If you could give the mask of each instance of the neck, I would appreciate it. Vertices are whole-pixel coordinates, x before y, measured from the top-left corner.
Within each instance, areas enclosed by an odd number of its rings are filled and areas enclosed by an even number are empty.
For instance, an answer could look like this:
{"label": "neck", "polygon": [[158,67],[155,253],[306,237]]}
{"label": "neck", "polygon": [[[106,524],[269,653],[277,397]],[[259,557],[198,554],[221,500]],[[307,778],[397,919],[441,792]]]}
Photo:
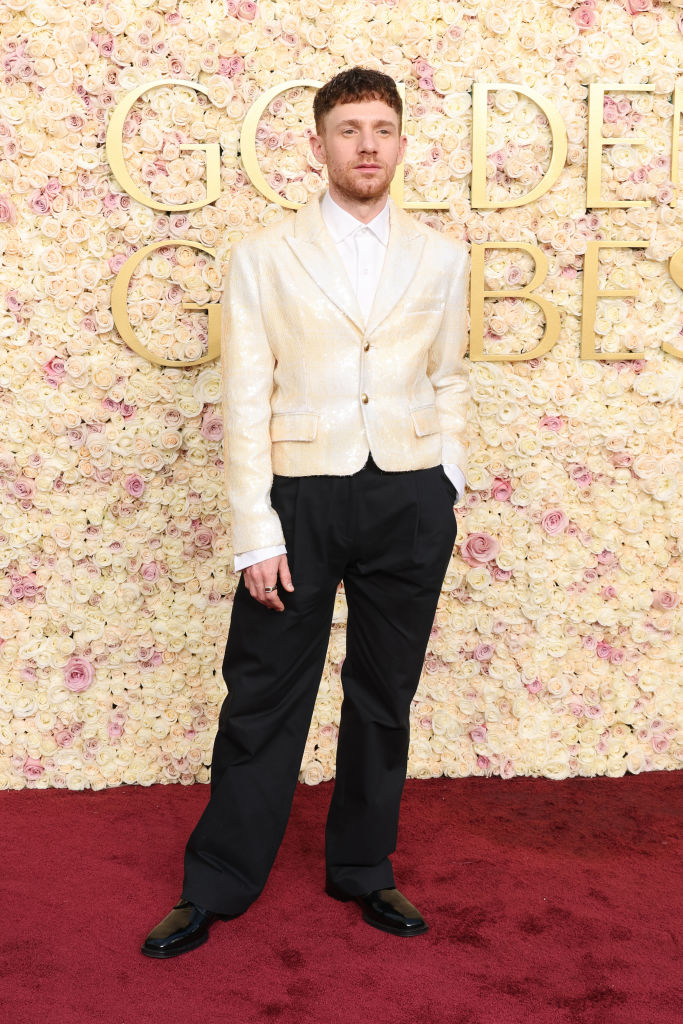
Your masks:
{"label": "neck", "polygon": [[344,210],[363,223],[368,223],[384,209],[388,199],[388,190],[381,195],[365,198],[360,198],[355,195],[350,195],[330,181],[328,190],[331,198]]}

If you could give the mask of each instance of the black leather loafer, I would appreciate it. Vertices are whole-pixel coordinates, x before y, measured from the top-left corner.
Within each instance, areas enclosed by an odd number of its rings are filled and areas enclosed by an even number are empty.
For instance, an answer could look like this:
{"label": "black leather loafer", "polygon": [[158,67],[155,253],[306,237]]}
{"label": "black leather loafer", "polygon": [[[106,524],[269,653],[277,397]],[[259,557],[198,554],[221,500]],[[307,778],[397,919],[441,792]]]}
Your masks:
{"label": "black leather loafer", "polygon": [[150,932],[141,948],[141,952],[147,956],[155,958],[169,958],[197,948],[207,940],[210,925],[217,919],[225,919],[226,916],[210,911],[181,898],[170,913]]}
{"label": "black leather loafer", "polygon": [[363,895],[350,895],[328,880],[325,888],[328,895],[343,902],[354,901],[362,908],[364,921],[376,928],[400,936],[410,936],[422,934],[428,930],[428,926],[421,914],[403,895],[397,888],[375,890]]}

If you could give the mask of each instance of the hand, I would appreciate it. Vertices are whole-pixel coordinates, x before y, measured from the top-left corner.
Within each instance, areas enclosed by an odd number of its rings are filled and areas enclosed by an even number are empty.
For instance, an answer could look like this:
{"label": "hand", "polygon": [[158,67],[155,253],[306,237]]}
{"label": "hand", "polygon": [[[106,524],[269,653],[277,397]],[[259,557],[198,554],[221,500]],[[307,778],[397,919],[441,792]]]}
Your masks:
{"label": "hand", "polygon": [[283,554],[269,558],[246,567],[243,571],[245,585],[252,597],[267,607],[279,611],[284,611],[284,605],[280,599],[276,590],[269,592],[264,591],[266,587],[276,587],[278,576],[284,589],[290,592],[294,590],[288,565],[287,555]]}

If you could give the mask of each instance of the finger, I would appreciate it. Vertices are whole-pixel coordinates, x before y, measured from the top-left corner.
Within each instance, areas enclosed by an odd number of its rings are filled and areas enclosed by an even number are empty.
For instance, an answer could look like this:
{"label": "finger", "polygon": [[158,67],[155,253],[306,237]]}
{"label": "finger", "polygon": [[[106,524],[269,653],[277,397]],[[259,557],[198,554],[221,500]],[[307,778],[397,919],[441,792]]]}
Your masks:
{"label": "finger", "polygon": [[[264,599],[263,603],[268,607],[278,611],[284,610],[284,606],[278,594],[277,589],[273,589],[271,592],[264,589]],[[273,584],[269,584],[269,586],[276,586],[275,581]]]}
{"label": "finger", "polygon": [[283,555],[279,564],[279,575],[282,586],[288,591],[293,591],[294,589],[286,555]]}
{"label": "finger", "polygon": [[252,571],[251,573],[245,572],[245,584],[251,596],[260,603],[264,603],[266,595],[264,589],[264,582],[260,574]]}
{"label": "finger", "polygon": [[284,605],[281,600],[277,594],[277,592],[273,592],[272,594],[266,594],[266,605],[270,608],[279,612],[284,611]]}

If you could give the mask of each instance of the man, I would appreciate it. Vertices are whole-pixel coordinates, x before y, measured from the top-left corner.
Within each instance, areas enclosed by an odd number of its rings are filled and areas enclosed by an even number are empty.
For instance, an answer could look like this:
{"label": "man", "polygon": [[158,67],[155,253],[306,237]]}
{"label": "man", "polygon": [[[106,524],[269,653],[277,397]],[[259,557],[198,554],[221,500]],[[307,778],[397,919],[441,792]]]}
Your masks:
{"label": "man", "polygon": [[456,531],[453,502],[464,489],[468,248],[410,218],[388,199],[389,185],[405,151],[401,100],[391,77],[356,67],[336,76],[315,95],[313,153],[328,168],[329,190],[273,226],[253,232],[233,250],[224,296],[222,335],[226,469],[236,562],[242,574],[235,596],[223,667],[228,694],[221,710],[213,754],[210,800],[187,845],[182,899],[146,939],[141,952],[159,958],[177,955],[204,943],[212,922],[242,914],[264,887],[288,819],[325,656],[338,584],[343,579],[348,608],[347,639],[335,785],[325,832],[327,894],[360,904],[367,923],[399,936],[419,935],[429,927],[420,913],[396,888],[389,856],[394,851],[409,742],[409,714]]}

